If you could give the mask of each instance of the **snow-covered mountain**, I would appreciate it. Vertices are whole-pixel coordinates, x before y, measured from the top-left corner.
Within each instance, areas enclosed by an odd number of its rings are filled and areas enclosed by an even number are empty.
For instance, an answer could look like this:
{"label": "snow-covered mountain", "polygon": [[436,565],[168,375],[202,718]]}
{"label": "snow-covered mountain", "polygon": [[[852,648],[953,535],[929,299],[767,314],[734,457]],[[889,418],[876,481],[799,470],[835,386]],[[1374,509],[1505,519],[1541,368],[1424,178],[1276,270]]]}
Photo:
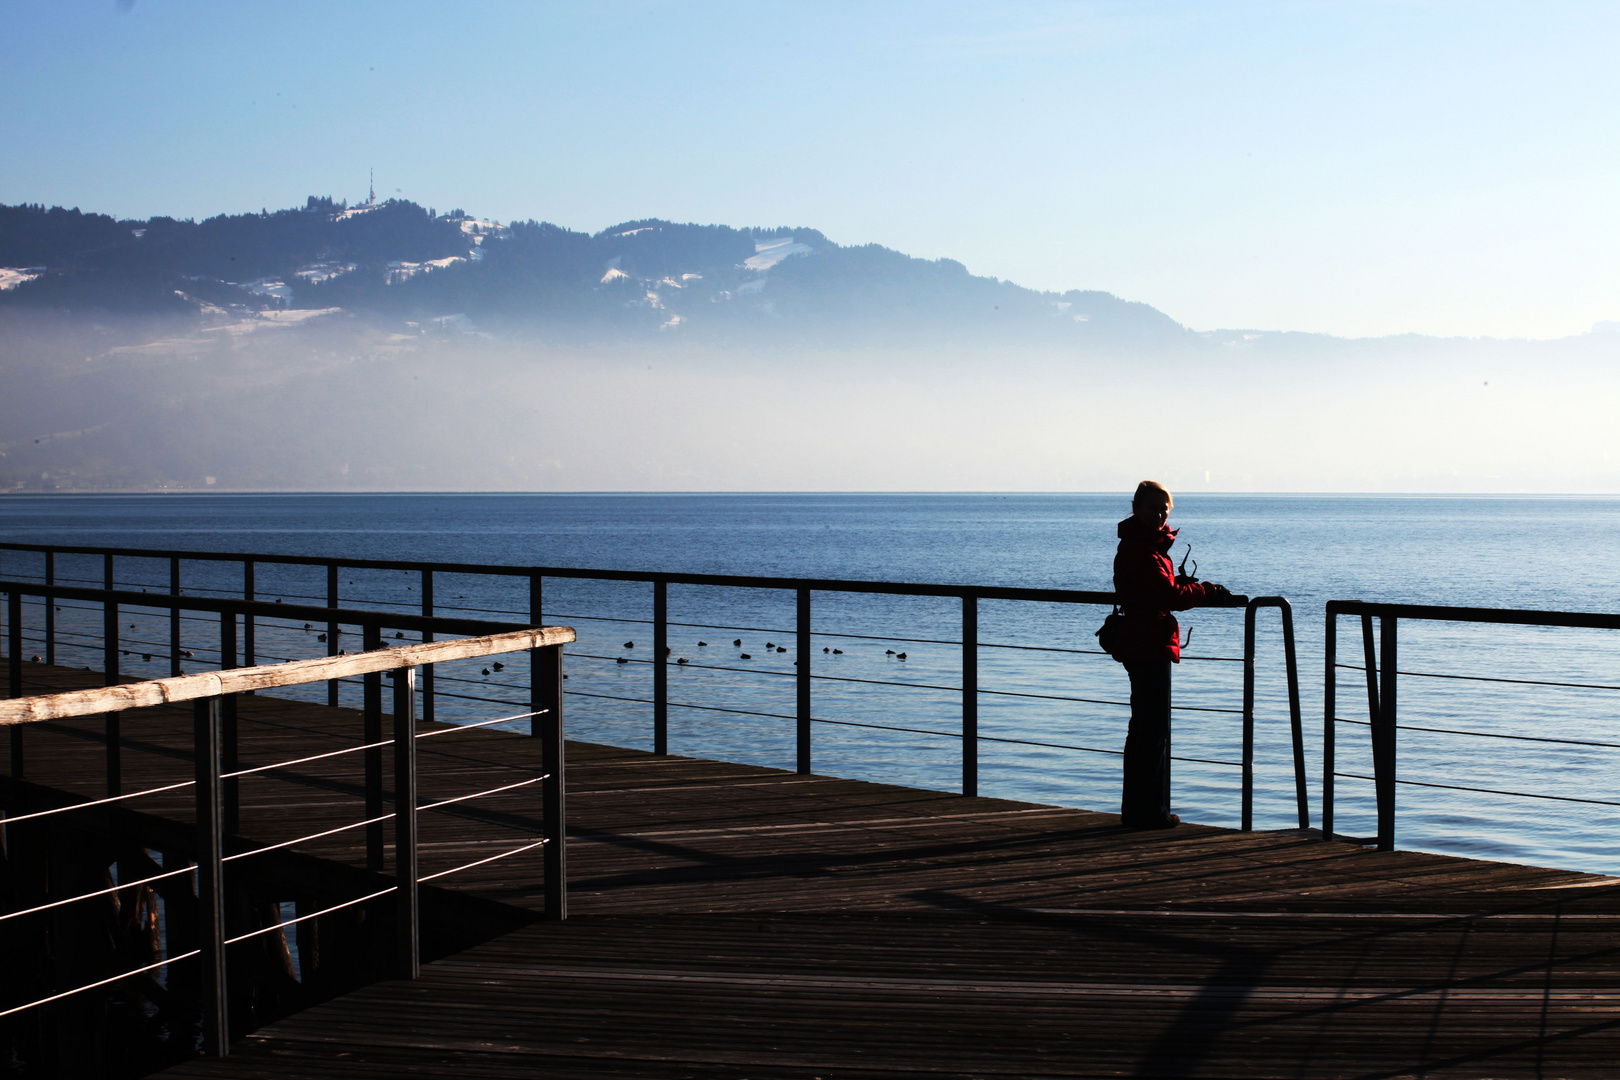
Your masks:
{"label": "snow-covered mountain", "polygon": [[810,228],[741,228],[638,219],[591,235],[535,220],[502,224],[456,210],[443,214],[400,200],[354,206],[312,196],[303,208],[217,217],[198,222],[159,218],[139,222],[36,204],[0,208],[0,306],[202,316],[251,323],[277,311],[331,311],[416,324],[459,317],[458,325],[538,329],[565,336],[721,341],[770,337],[816,345],[979,340],[1080,344],[1184,337],[1184,328],[1153,308],[1096,291],[1042,292],[971,274],[957,261],[916,259],[876,245],[841,246]]}

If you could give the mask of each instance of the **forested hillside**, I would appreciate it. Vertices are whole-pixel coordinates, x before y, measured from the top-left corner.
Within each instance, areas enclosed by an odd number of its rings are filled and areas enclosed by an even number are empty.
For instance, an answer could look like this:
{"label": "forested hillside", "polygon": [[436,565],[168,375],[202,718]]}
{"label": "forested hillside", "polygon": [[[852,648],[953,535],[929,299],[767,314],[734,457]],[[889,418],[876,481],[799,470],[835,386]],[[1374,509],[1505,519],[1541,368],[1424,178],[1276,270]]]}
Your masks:
{"label": "forested hillside", "polygon": [[972,274],[955,260],[920,260],[876,245],[840,246],[811,228],[737,228],[646,220],[627,222],[593,235],[534,220],[504,224],[397,200],[357,206],[311,196],[303,208],[219,216],[198,222],[161,217],[140,221],[35,204],[0,207],[0,306],[61,311],[249,317],[269,312],[338,309],[391,322],[462,316],[482,328],[538,328],[569,336],[737,340],[784,333],[806,344],[872,344],[973,339],[1060,344],[1174,338],[1186,333],[1176,322],[1145,304],[1126,302],[1102,291],[1043,293]]}

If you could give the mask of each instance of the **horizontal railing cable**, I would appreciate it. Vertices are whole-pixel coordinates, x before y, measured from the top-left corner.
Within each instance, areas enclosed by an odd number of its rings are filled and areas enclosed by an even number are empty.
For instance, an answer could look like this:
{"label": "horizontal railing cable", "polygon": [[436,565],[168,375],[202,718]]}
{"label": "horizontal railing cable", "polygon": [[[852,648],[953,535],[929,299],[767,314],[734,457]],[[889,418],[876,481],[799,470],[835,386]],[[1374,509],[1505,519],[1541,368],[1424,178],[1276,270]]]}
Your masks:
{"label": "horizontal railing cable", "polygon": [[326,759],[393,745],[394,740],[390,738],[382,741],[348,747],[299,758],[229,772],[221,773],[221,779],[231,779],[285,768],[314,761]]}
{"label": "horizontal railing cable", "polygon": [[0,819],[0,824],[14,824],[22,821],[45,817],[133,799],[172,790],[194,786],[194,779],[164,786],[77,803],[66,806],[14,816],[10,816]]}
{"label": "horizontal railing cable", "polygon": [[[835,682],[934,690],[955,693],[963,692],[960,686],[867,679],[855,677],[810,674],[811,681]],[[1125,701],[986,689],[982,687],[977,692],[984,695],[1129,707],[1129,702]],[[744,674],[796,678],[797,672],[688,663],[684,664],[669,664],[671,668],[720,671]],[[1241,715],[1242,709],[1201,706],[1173,706],[1174,710],[1222,713]],[[567,656],[617,662],[619,658],[594,654],[568,653]],[[651,665],[658,661],[636,658],[623,658],[627,663]]]}
{"label": "horizontal railing cable", "polygon": [[[1620,806],[1620,801],[1585,798],[1537,793],[1512,791],[1474,786],[1446,784],[1429,781],[1417,781],[1397,778],[1394,782],[1398,785],[1443,789],[1495,795],[1608,806]],[[1335,776],[1375,781],[1374,777],[1359,774],[1334,771]]]}
{"label": "horizontal railing cable", "polygon": [[504,851],[495,855],[458,866],[450,869],[419,877],[415,880],[420,884],[505,858],[544,846],[549,841],[542,839],[514,849]]}
{"label": "horizontal railing cable", "polygon": [[550,774],[543,774],[524,780],[478,792],[457,796],[431,803],[419,804],[417,810],[422,811],[432,810],[445,806],[468,801],[531,785],[550,778]]}
{"label": "horizontal railing cable", "polygon": [[[812,638],[835,638],[843,640],[865,640],[906,644],[937,644],[961,647],[962,641],[955,639],[935,639],[814,630]],[[1101,650],[1025,645],[985,641],[980,641],[977,645],[981,648],[1057,653],[1057,654],[1106,656],[1111,655]],[[669,621],[666,626],[741,632],[752,632],[782,635],[785,640],[791,640],[797,631],[791,629],[692,623]],[[652,620],[579,615],[563,613],[548,612],[548,617],[572,621],[589,621],[612,622],[639,625],[652,625]],[[1183,655],[1183,660],[1207,660],[1242,663],[1242,657],[1202,656]],[[495,609],[465,609],[511,614],[527,614],[522,612],[506,612]]]}
{"label": "horizontal railing cable", "polygon": [[[796,715],[669,701],[670,707],[737,715],[786,720],[798,720]],[[956,733],[889,725],[882,725],[824,719],[811,717],[811,722],[873,729],[916,733],[948,738],[961,739],[960,733]],[[589,692],[568,690],[567,695],[648,704],[653,704],[650,700]]]}
{"label": "horizontal railing cable", "polygon": [[[961,642],[944,639],[924,639],[888,636],[844,634],[816,631],[812,637],[823,638],[856,639],[903,644],[938,644],[960,646]],[[1038,652],[1069,655],[1086,655],[1105,656],[1110,655],[1100,650],[1074,649],[1046,646],[1032,646],[990,642],[979,642],[979,648]],[[142,645],[150,647],[155,655],[170,648],[170,641],[156,641],[133,638],[120,638],[120,645]],[[274,630],[286,633],[314,633],[313,628],[296,626],[277,627],[260,622],[258,626],[261,634]],[[99,642],[99,638],[92,635],[80,633],[58,626],[55,635],[85,642]],[[1242,663],[1242,657],[1182,655],[1185,661],[1198,660]],[[1431,675],[1438,678],[1475,678],[1484,681],[1519,682],[1534,682],[1526,680],[1494,679],[1484,677]],[[218,621],[195,616],[182,615],[180,620],[215,626]],[[260,659],[292,660],[297,658],[268,654],[261,650],[257,654]],[[25,631],[25,639],[43,641],[45,636],[41,632]],[[574,621],[586,621],[591,617],[571,615],[547,616]],[[572,653],[568,655],[612,660],[617,658],[581,653]],[[1589,684],[1535,682],[1539,685],[1585,686]],[[73,609],[100,613],[100,608],[77,607]],[[166,620],[169,616],[158,616],[143,613],[143,617]],[[1620,690],[1620,686],[1597,686],[1592,688]],[[409,642],[418,642],[418,638],[389,639]],[[649,663],[653,661],[628,658],[630,662]],[[771,631],[791,638],[793,632]],[[1351,665],[1337,665],[1350,670],[1362,670]],[[328,633],[323,622],[319,633]],[[748,628],[717,627],[721,629],[735,630]],[[618,619],[601,621],[628,622]],[[205,648],[200,651],[216,655]],[[359,636],[351,631],[347,636]],[[1427,673],[1401,672],[1421,675]]]}
{"label": "horizontal railing cable", "polygon": [[[1461,729],[1452,729],[1403,724],[1397,724],[1395,729],[1405,731],[1415,731],[1531,742],[1620,749],[1620,743],[1589,740],[1566,739],[1546,736],[1529,736]],[[1335,716],[1335,722],[1370,727],[1370,721]]]}
{"label": "horizontal railing cable", "polygon": [[[1430,678],[1485,682],[1570,688],[1613,690],[1620,690],[1620,685],[1604,684],[1597,684],[1544,680],[1517,679],[1509,678],[1399,670],[1397,675]],[[1334,665],[1345,670],[1366,671],[1362,665],[1341,664]]]}
{"label": "horizontal railing cable", "polygon": [[[128,889],[132,889],[170,878],[195,873],[195,867],[189,866],[183,868],[169,871],[135,881],[123,882],[113,886],[17,911],[0,913],[0,922],[22,917],[80,901],[106,895]],[[18,819],[0,819],[0,824],[7,824]]]}
{"label": "horizontal railing cable", "polygon": [[440,729],[423,732],[417,732],[414,737],[420,739],[483,727],[501,723],[511,722],[547,714],[550,709],[543,709],[472,723],[455,723],[451,726]]}
{"label": "horizontal railing cable", "polygon": [[194,949],[145,966],[133,969],[41,999],[0,1011],[0,1018],[35,1007],[53,1002],[128,978],[161,968],[180,961],[201,955],[201,949]]}
{"label": "horizontal railing cable", "polygon": [[221,857],[221,862],[230,862],[258,855],[370,825],[390,820],[395,817],[394,811],[379,816],[342,825],[334,828],[263,846],[244,852],[235,853]]}
{"label": "horizontal railing cable", "polygon": [[[816,717],[812,717],[810,722],[816,724],[921,734],[944,738],[961,739],[962,733]],[[994,742],[1097,753],[1121,756],[1123,751],[985,735],[981,732],[977,738],[982,742]],[[795,715],[669,701],[668,706],[689,709],[784,720],[798,720]],[[650,700],[582,691],[568,690],[567,695],[649,704]],[[1241,768],[1241,762],[1178,756],[1173,755],[1171,760]]]}
{"label": "horizontal railing cable", "polygon": [[491,704],[509,706],[520,703],[502,699],[477,695],[462,694],[440,690],[435,690],[435,697],[477,702],[483,704]]}
{"label": "horizontal railing cable", "polygon": [[223,944],[230,945],[294,925],[301,922],[337,911],[396,892],[400,888],[396,885],[320,910],[303,915],[233,937],[224,939]]}

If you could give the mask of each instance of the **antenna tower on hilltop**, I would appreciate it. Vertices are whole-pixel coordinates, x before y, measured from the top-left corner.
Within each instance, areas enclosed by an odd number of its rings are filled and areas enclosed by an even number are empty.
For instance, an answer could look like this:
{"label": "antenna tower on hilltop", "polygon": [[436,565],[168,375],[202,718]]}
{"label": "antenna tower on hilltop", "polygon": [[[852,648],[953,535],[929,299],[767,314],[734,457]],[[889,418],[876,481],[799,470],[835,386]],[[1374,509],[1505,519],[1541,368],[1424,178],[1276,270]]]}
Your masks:
{"label": "antenna tower on hilltop", "polygon": [[368,205],[375,204],[374,168],[374,166],[370,171],[370,180],[368,200]]}

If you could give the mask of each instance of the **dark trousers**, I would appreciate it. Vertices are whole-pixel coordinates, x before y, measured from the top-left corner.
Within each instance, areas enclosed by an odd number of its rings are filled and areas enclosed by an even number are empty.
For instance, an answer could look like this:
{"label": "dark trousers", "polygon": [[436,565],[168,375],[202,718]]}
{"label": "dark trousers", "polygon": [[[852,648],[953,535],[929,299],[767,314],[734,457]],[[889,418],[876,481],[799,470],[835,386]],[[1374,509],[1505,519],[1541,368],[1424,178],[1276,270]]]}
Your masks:
{"label": "dark trousers", "polygon": [[1128,826],[1149,826],[1163,822],[1170,813],[1171,697],[1171,663],[1168,659],[1125,665],[1131,681],[1131,718],[1124,750],[1121,813],[1123,823]]}

